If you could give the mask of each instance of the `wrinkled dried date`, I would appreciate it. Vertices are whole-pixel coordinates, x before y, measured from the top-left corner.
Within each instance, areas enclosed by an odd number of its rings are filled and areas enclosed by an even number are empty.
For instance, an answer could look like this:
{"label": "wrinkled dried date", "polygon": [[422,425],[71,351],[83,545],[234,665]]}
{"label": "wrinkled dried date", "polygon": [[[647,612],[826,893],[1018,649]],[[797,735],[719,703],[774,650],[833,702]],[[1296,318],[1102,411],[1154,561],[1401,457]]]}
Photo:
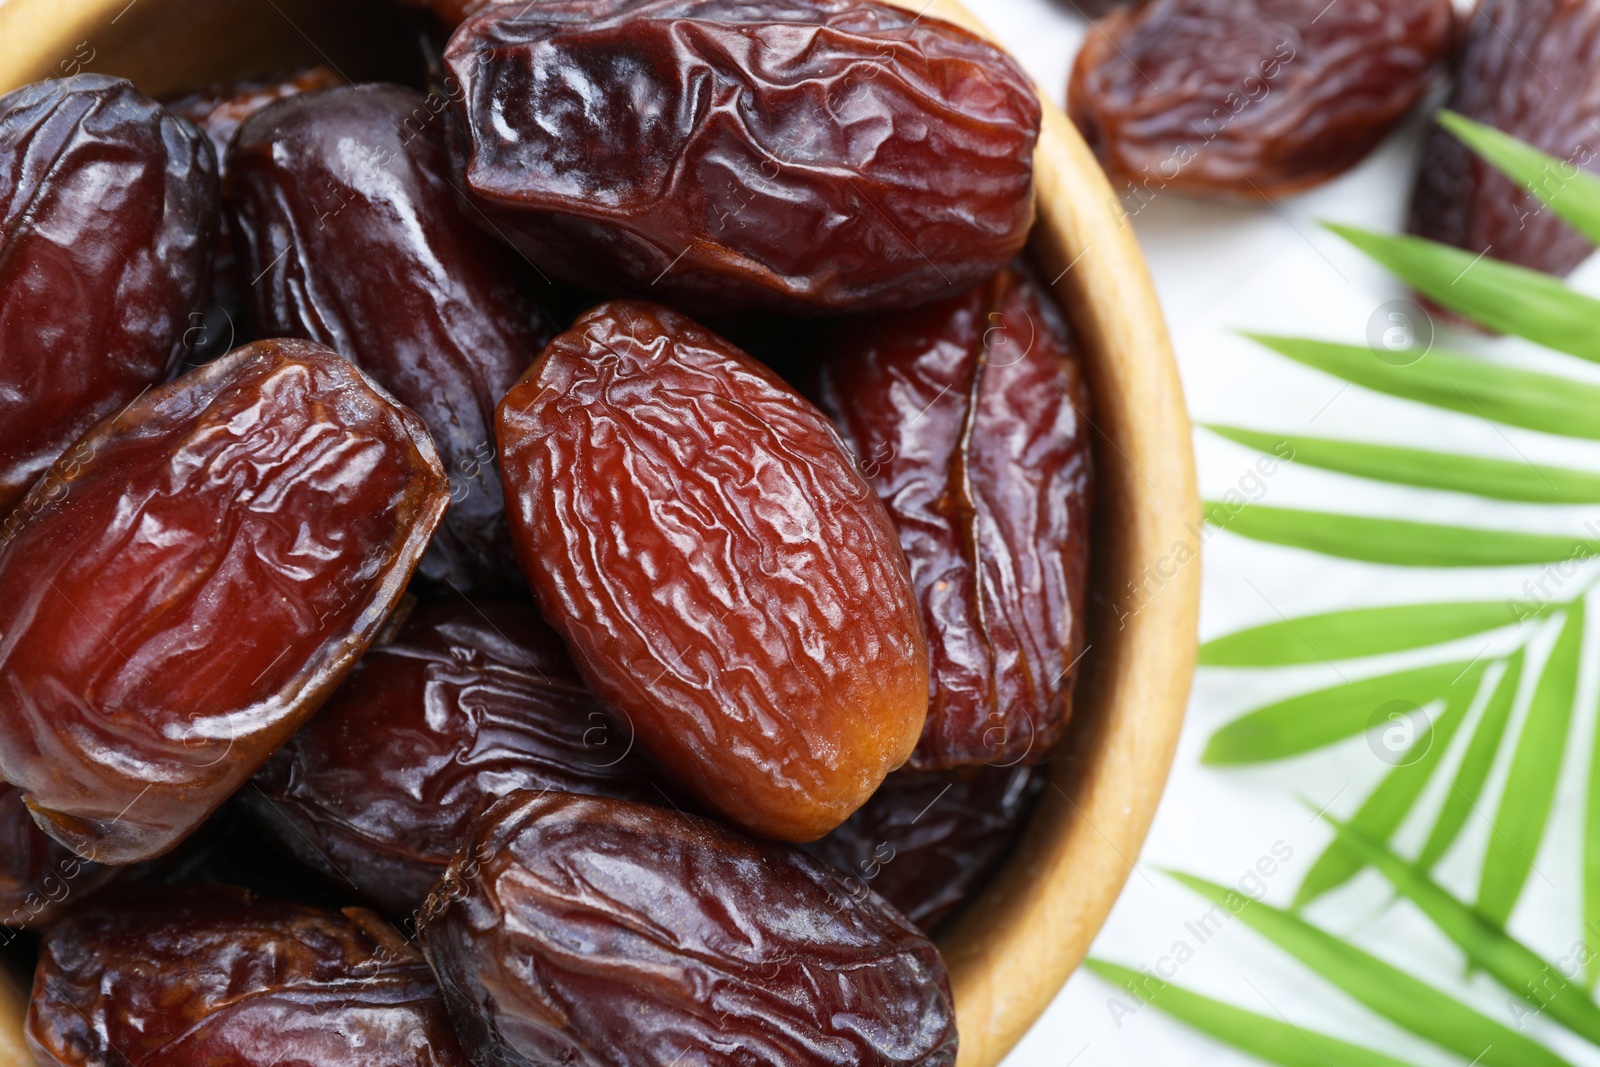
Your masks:
{"label": "wrinkled dried date", "polygon": [[226,191],[243,233],[259,323],[270,334],[308,337],[341,351],[422,416],[434,435],[452,482],[452,507],[421,568],[425,577],[458,590],[521,586],[508,532],[493,442],[494,406],[540,352],[554,330],[525,292],[511,255],[464,215],[453,190],[439,130],[444,122],[418,93],[392,86],[362,86],[293,97],[260,111],[245,122],[235,140]]}
{"label": "wrinkled dried date", "polygon": [[980,763],[1004,765],[1044,760],[1064,729],[1070,710],[1071,671],[1081,646],[1092,483],[1087,427],[1079,412],[1087,408],[1087,386],[1061,311],[1028,273],[1009,268],[984,285],[925,308],[849,322],[826,341],[820,396],[898,528],[927,630],[932,668],[932,690],[927,725],[910,764],[925,769]]}
{"label": "wrinkled dried date", "polygon": [[434,978],[418,951],[376,915],[356,908],[340,913],[255,896],[243,890],[209,885],[146,890],[63,921],[47,937],[36,973],[26,1037],[43,1064],[72,1067],[470,1067],[454,1037]]}
{"label": "wrinkled dried date", "polygon": [[547,272],[604,292],[633,291],[719,314],[746,306],[794,312],[910,306],[978,281],[1020,251],[1032,219],[1032,156],[1041,110],[1028,79],[1005,53],[952,24],[870,0],[548,0],[538,4],[492,4],[461,25],[447,51],[448,68],[460,84],[455,132],[467,190],[505,233]]}
{"label": "wrinkled dried date", "polygon": [[499,434],[508,506],[519,557],[546,617],[563,636],[590,688],[658,763],[718,813],[760,835],[807,841],[825,834],[864,802],[888,772],[903,763],[921,731],[928,700],[927,649],[903,554],[884,508],[866,485],[825,417],[754,360],[680,314],[644,302],[616,301],[594,308],[558,337],[500,405]]}
{"label": "wrinkled dried date", "polygon": [[1011,848],[1022,823],[1046,782],[1044,769],[1021,765],[1012,768],[978,767],[942,772],[901,771],[890,776],[876,794],[844,824],[804,850],[829,862],[846,874],[845,887],[851,897],[858,900],[875,891],[920,927],[930,931],[978,890]]}
{"label": "wrinkled dried date", "polygon": [[852,901],[837,871],[791,847],[754,842],[707,820],[617,800],[525,791],[512,794],[485,813],[431,900],[420,931],[464,1046],[479,1062],[511,1067],[560,1062],[605,1067],[696,1062],[772,1067],[947,1065],[955,1061],[956,1037],[947,977],[936,948],[905,919],[874,896]]}
{"label": "wrinkled dried date", "polygon": [[[73,853],[40,830],[26,808],[20,791],[0,782],[0,926],[43,929],[61,918],[71,908],[79,906],[131,868],[107,868]],[[0,929],[0,946],[9,942],[9,932]]]}
{"label": "wrinkled dried date", "polygon": [[[1449,107],[1467,117],[1503,131],[1557,157],[1562,163],[1541,179],[1541,192],[1554,197],[1581,169],[1600,172],[1600,66],[1594,59],[1600,47],[1600,6],[1586,0],[1483,0],[1470,22]],[[1445,130],[1435,126],[1425,140],[1410,210],[1408,232],[1520,265],[1559,275],[1568,274],[1593,251],[1593,244],[1543,206],[1539,197],[1506,178]]]}
{"label": "wrinkled dried date", "polygon": [[149,392],[78,441],[79,464],[71,477],[41,483],[0,530],[0,617],[9,621],[0,651],[0,778],[21,788],[47,832],[71,848],[107,863],[132,863],[170,849],[228,797],[309,716],[350,668],[394,607],[448,501],[446,480],[421,420],[373,388],[351,364],[322,346],[302,341],[268,341],[249,346]]}
{"label": "wrinkled dried date", "polygon": [[274,80],[257,80],[220,84],[180,98],[166,105],[171,112],[192,122],[211,140],[222,174],[226,175],[228,168],[228,153],[235,134],[244,121],[261,109],[282,99],[319,89],[332,88],[345,84],[344,79],[331,67],[317,66],[304,69],[285,78]]}
{"label": "wrinkled dried date", "polygon": [[1068,90],[1068,111],[1111,177],[1144,201],[1162,191],[1252,198],[1282,196],[1325,181],[1356,164],[1402,119],[1439,73],[1452,41],[1454,18],[1450,0],[1356,0],[1330,4],[1325,0],[1152,0],[1114,11],[1096,23],[1075,61]]}
{"label": "wrinkled dried date", "polygon": [[370,649],[319,713],[265,766],[239,800],[302,862],[353,885],[395,915],[412,915],[455,853],[473,818],[513,788],[547,789],[670,804],[629,737],[614,729],[584,688],[559,640],[531,606],[519,603],[453,599],[419,605],[392,644]]}
{"label": "wrinkled dried date", "polygon": [[218,223],[216,162],[204,136],[120,79],[88,74],[30,85],[0,98],[0,517],[17,504],[30,487],[80,434],[168,375],[182,357],[203,317]]}
{"label": "wrinkled dried date", "polygon": [[[166,105],[171,112],[194,123],[211,140],[222,174],[226,176],[229,146],[239,125],[255,111],[288,96],[343,84],[343,79],[332,68],[319,66],[306,69],[284,79],[272,81],[251,81],[219,85],[183,97]],[[190,332],[191,362],[204,362],[254,338],[248,296],[250,277],[238,261],[230,226],[224,225],[218,227],[210,297],[201,330]]]}

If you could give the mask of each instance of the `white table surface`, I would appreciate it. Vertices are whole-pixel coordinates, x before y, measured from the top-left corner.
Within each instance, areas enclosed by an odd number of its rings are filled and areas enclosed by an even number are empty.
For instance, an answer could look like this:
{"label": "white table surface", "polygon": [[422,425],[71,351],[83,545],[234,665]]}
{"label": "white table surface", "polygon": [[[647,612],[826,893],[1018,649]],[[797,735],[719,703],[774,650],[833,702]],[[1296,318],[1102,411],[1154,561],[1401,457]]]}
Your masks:
{"label": "white table surface", "polygon": [[[1239,336],[1241,330],[1300,334],[1360,344],[1375,311],[1405,289],[1317,224],[1330,219],[1393,232],[1401,227],[1423,119],[1415,117],[1359,167],[1320,189],[1270,205],[1220,205],[1161,195],[1134,218],[1174,339],[1191,415],[1198,421],[1470,451],[1501,458],[1529,457],[1600,469],[1600,448],[1510,429],[1370,393],[1279,358]],[[1349,816],[1388,767],[1359,739],[1291,761],[1246,769],[1201,767],[1199,753],[1214,730],[1251,707],[1339,680],[1327,665],[1266,672],[1200,671],[1166,794],[1141,857],[1092,954],[1133,968],[1154,967],[1181,940],[1195,951],[1173,981],[1250,1010],[1344,1037],[1420,1065],[1459,1063],[1374,1015],[1236,921],[1202,944],[1185,928],[1209,908],[1161,872],[1174,868],[1233,885],[1275,847],[1293,855],[1268,882],[1266,900],[1284,905],[1330,836],[1305,805]],[[1335,560],[1217,533],[1204,547],[1201,638],[1280,618],[1336,608],[1430,600],[1511,597],[1538,568],[1418,572]],[[1258,484],[1249,475],[1258,454],[1197,429],[1195,437],[1201,492],[1211,499],[1236,486],[1269,504],[1564,532],[1600,519],[1597,509],[1493,505],[1464,496],[1376,485],[1287,465]],[[1256,1064],[1147,1007],[1132,1014],[1112,1011],[1112,999],[1133,1003],[1115,987],[1080,971],[1006,1062],[1009,1067]],[[1405,904],[1391,905],[1386,885],[1370,873],[1309,909],[1309,918],[1514,1026],[1505,992],[1481,975],[1465,981],[1459,953]],[[1511,930],[1551,960],[1568,953],[1581,926],[1579,898],[1582,780],[1567,764],[1550,830]],[[1059,102],[1086,23],[1067,0],[970,0],[973,9]],[[1444,883],[1470,900],[1489,827],[1476,816],[1438,873]],[[1599,651],[1590,642],[1570,757],[1589,752]],[[1524,1030],[1579,1064],[1600,1064],[1600,1053],[1536,1018]],[[1517,343],[1448,335],[1452,347],[1539,359]],[[1575,285],[1600,293],[1600,265],[1593,260],[1574,277]],[[1427,830],[1412,820],[1401,829],[1401,847],[1414,850]],[[1418,809],[1435,811],[1440,782],[1434,781]],[[1560,358],[1563,373],[1600,372]],[[1493,799],[1503,767],[1488,782]]]}

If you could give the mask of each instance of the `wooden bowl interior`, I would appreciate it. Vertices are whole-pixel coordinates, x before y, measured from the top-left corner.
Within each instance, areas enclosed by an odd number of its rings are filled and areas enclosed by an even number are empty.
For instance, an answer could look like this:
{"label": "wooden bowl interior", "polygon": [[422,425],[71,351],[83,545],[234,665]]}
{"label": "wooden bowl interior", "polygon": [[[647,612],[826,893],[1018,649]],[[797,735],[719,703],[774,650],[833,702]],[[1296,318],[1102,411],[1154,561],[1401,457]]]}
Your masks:
{"label": "wooden bowl interior", "polygon": [[[1050,786],[1018,849],[988,889],[940,934],[955,991],[961,1040],[960,1067],[988,1067],[998,1062],[1032,1024],[1082,959],[1132,868],[1164,786],[1188,693],[1195,651],[1199,519],[1188,421],[1165,327],[1134,237],[1113,212],[1114,196],[1088,150],[1061,112],[1046,101],[1044,131],[1035,161],[1039,211],[1032,251],[1071,316],[1086,356],[1092,390],[1098,486],[1087,653],[1080,667],[1073,727],[1052,768]],[[162,97],[213,82],[260,75],[310,63],[330,63],[352,80],[403,79],[419,70],[416,25],[380,0],[0,0],[0,92],[46,77],[89,71],[127,76],[149,94]],[[933,0],[929,13],[984,31],[955,0]],[[0,988],[0,1065],[19,1022]]]}

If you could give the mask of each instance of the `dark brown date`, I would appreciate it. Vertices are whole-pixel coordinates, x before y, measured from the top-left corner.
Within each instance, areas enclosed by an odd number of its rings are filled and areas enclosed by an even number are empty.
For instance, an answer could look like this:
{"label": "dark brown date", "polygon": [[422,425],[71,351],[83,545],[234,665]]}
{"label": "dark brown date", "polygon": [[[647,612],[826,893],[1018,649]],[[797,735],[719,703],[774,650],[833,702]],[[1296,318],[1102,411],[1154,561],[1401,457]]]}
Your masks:
{"label": "dark brown date", "polygon": [[[1511,134],[1563,161],[1541,179],[1541,192],[1553,197],[1581,170],[1600,171],[1600,65],[1594,60],[1600,47],[1600,6],[1588,0],[1482,0],[1470,21],[1449,107],[1469,118]],[[1426,138],[1410,209],[1408,232],[1519,265],[1559,275],[1568,274],[1593,251],[1593,244],[1545,208],[1538,195],[1507,179],[1441,127],[1433,127]]]}
{"label": "dark brown date", "polygon": [[420,94],[394,86],[362,86],[298,96],[272,105],[246,120],[236,137],[226,191],[245,242],[258,320],[267,332],[321,341],[352,359],[428,423],[451,479],[452,506],[421,568],[424,577],[457,590],[521,587],[506,524],[493,440],[494,407],[554,333],[550,323],[525,292],[509,251],[496,243],[465,215],[454,194],[441,138],[442,119]]}
{"label": "dark brown date", "polygon": [[1025,74],[999,49],[946,22],[872,0],[546,0],[537,4],[492,4],[461,25],[445,55],[459,85],[457,143],[467,190],[504,233],[547,272],[603,292],[630,292],[721,315],[745,306],[800,313],[914,305],[981,280],[1021,250],[1032,218],[1032,154],[1040,124],[1040,104]]}
{"label": "dark brown date", "polygon": [[428,904],[421,929],[423,948],[437,973],[464,1049],[479,1063],[513,1067],[562,1062],[597,1067],[707,1063],[761,1067],[946,1065],[954,1063],[957,1043],[947,976],[935,946],[875,895],[852,900],[836,871],[794,848],[755,842],[707,820],[619,800],[526,791],[512,794],[485,813]]}
{"label": "dark brown date", "polygon": [[980,889],[1013,846],[1023,819],[1029,812],[1046,782],[1045,770],[1020,764],[1011,768],[978,767],[942,772],[901,771],[890,776],[876,794],[844,824],[817,842],[801,847],[843,871],[846,891],[856,900],[876,892],[924,930],[931,930]]}
{"label": "dark brown date", "polygon": [[171,102],[167,106],[171,112],[192,122],[210,139],[223,175],[227,174],[229,150],[236,132],[246,119],[263,108],[282,99],[319,89],[332,88],[345,84],[344,79],[330,66],[314,66],[280,79],[247,81],[214,85]]}
{"label": "dark brown date", "polygon": [[[227,171],[227,154],[238,125],[260,108],[288,96],[343,84],[343,79],[330,67],[320,66],[306,69],[281,80],[243,82],[215,85],[167,104],[169,111],[194,123],[211,141],[223,176]],[[248,297],[251,278],[239,261],[230,225],[218,227],[210,297],[201,328],[190,332],[192,350],[188,357],[191,363],[205,362],[255,337]]]}
{"label": "dark brown date", "polygon": [[303,905],[257,897],[244,890],[217,886],[184,886],[145,890],[64,920],[46,938],[36,973],[27,1021],[27,1038],[42,1065],[65,1067],[470,1067],[455,1039],[433,975],[417,950],[378,916],[354,907],[341,914]]}
{"label": "dark brown date", "polygon": [[317,343],[286,340],[255,343],[149,392],[81,438],[0,527],[0,617],[9,622],[0,649],[0,778],[21,788],[39,824],[74,851],[114,865],[150,858],[175,846],[279,748],[343,678],[396,603],[448,501],[447,483],[422,421],[377,390],[347,361]]}
{"label": "dark brown date", "polygon": [[1075,60],[1068,90],[1068,111],[1120,191],[1132,192],[1142,204],[1162,191],[1253,199],[1282,196],[1319,184],[1354,166],[1401,121],[1441,71],[1453,38],[1452,0],[1149,0],[1113,11],[1098,21]]}
{"label": "dark brown date", "polygon": [[1004,765],[1045,760],[1070,715],[1072,675],[1082,640],[1092,481],[1086,382],[1062,313],[1038,283],[1023,270],[1007,269],[982,286],[925,308],[851,322],[827,341],[820,396],[899,530],[929,640],[933,686],[927,723],[910,765],[925,769],[984,763]]}
{"label": "dark brown date", "polygon": [[393,643],[369,650],[325,706],[270,760],[239,800],[299,860],[341,882],[347,880],[395,916],[409,916],[417,910],[467,834],[471,820],[502,795],[519,788],[603,795],[670,804],[629,737],[614,727],[588,694],[557,637],[529,604],[451,599],[419,605]]}
{"label": "dark brown date", "polygon": [[[0,926],[18,928],[45,928],[61,918],[70,909],[79,906],[131,868],[108,868],[77,855],[49,837],[33,822],[19,790],[0,782]],[[0,946],[10,942],[10,931],[0,930]]]}
{"label": "dark brown date", "polygon": [[499,407],[499,437],[510,516],[519,557],[546,617],[564,638],[589,688],[665,770],[721,815],[763,836],[802,841],[818,838],[853,812],[912,751],[927,711],[927,649],[903,554],[884,508],[858,473],[828,419],[762,365],[677,312],[642,302],[616,301],[594,308],[555,340]]}
{"label": "dark brown date", "polygon": [[214,157],[204,136],[119,79],[87,74],[30,85],[0,98],[0,517],[16,505],[38,477],[89,427],[169,375],[201,327],[218,224],[218,189]]}

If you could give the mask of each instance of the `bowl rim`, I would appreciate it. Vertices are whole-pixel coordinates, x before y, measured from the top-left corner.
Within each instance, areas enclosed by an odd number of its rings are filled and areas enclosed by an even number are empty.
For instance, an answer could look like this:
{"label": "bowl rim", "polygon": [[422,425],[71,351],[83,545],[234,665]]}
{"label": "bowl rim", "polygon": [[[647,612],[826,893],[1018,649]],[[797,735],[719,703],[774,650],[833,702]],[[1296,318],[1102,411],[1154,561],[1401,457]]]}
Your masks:
{"label": "bowl rim", "polygon": [[[1074,694],[1075,720],[1051,767],[1046,797],[1020,844],[994,882],[937,938],[952,975],[960,1043],[958,1067],[993,1067],[1022,1039],[1083,960],[1134,867],[1167,780],[1187,707],[1197,648],[1202,520],[1192,449],[1192,429],[1165,320],[1127,212],[1075,126],[1042,91],[1042,129],[1034,160],[1038,216],[1031,241],[1033,253],[1068,314],[1085,356],[1093,408],[1087,415],[1096,439],[1097,494],[1086,649]],[[956,0],[890,0],[932,14],[994,40],[983,24]]]}
{"label": "bowl rim", "polygon": [[[1183,721],[1196,654],[1202,524],[1188,417],[1172,348],[1151,280],[1127,216],[1094,157],[1062,110],[1041,92],[1042,133],[1035,155],[1036,223],[1030,242],[1042,274],[1065,306],[1083,351],[1094,407],[1086,414],[1096,439],[1097,496],[1086,651],[1078,673],[1075,721],[1051,768],[1046,798],[1001,873],[937,938],[951,972],[960,1036],[959,1067],[994,1067],[1037,1020],[1085,956],[1135,863],[1163,791]],[[84,42],[100,61],[89,69],[115,68],[118,47],[128,55],[161,39],[164,18],[188,4],[240,7],[246,0],[0,0],[0,93],[50,73],[67,73]],[[950,21],[992,40],[993,36],[956,0],[889,0],[912,10]],[[9,1037],[20,1041],[21,1017],[0,1007],[0,1051]]]}

